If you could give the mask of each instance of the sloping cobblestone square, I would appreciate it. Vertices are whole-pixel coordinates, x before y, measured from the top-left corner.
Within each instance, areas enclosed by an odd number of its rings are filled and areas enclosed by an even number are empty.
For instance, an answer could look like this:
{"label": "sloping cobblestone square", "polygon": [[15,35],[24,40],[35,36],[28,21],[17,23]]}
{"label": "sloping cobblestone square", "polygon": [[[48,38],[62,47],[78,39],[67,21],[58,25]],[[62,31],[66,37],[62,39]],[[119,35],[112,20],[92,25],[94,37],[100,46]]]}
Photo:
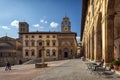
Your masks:
{"label": "sloping cobblestone square", "polygon": [[92,74],[89,70],[88,70],[86,65],[85,62],[84,62],[79,59],[73,59],[69,60],[64,60],[60,61],[48,62],[49,67],[45,68],[35,68],[35,65],[34,64],[24,65],[20,65],[12,66],[12,70],[8,71],[6,71],[5,72],[4,67],[0,68],[0,80],[120,80],[120,76],[115,74],[111,75],[103,75],[99,76],[99,75],[93,72]]}

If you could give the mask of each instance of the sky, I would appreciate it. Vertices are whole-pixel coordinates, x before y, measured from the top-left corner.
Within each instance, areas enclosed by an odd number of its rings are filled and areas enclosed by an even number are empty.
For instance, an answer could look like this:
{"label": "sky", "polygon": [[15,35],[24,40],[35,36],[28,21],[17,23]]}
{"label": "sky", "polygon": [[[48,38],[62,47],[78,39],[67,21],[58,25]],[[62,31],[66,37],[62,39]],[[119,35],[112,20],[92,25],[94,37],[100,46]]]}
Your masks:
{"label": "sky", "polygon": [[81,17],[81,12],[82,7],[81,2],[83,1],[79,0],[0,0],[0,37],[6,36],[6,35],[10,37],[17,38],[18,38],[18,23],[20,22],[24,22],[24,21],[28,23],[30,31],[61,31],[61,23],[62,19],[66,16],[69,17],[69,18],[71,22],[71,31],[77,33],[77,39],[79,43],[80,41],[80,35]]}

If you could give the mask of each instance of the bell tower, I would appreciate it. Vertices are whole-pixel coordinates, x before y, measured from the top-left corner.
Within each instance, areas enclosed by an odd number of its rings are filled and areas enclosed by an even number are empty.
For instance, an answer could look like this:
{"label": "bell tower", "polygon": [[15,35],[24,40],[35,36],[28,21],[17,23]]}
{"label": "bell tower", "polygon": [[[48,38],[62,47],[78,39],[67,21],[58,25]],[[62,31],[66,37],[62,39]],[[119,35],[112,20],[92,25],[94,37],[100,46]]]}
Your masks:
{"label": "bell tower", "polygon": [[61,31],[64,32],[71,32],[71,22],[70,22],[68,17],[65,16],[63,19],[62,23],[61,24]]}
{"label": "bell tower", "polygon": [[22,37],[20,33],[25,33],[29,32],[29,24],[26,22],[19,22],[19,36],[20,40]]}

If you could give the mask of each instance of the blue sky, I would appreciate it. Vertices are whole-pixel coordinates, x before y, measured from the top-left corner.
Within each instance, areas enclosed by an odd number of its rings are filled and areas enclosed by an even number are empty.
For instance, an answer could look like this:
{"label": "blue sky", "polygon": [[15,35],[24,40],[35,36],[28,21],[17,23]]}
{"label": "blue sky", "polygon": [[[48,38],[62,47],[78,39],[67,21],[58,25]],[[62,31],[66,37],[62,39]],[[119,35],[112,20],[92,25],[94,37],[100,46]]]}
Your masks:
{"label": "blue sky", "polygon": [[38,31],[36,30],[43,31],[60,31],[61,29],[61,22],[63,18],[64,17],[66,16],[70,18],[71,24],[71,30],[72,32],[76,32],[78,37],[77,38],[79,41],[80,34],[81,16],[81,0],[0,0],[0,37],[5,36],[7,32],[7,36],[13,37],[14,38],[18,38],[18,22],[21,21],[21,22],[26,21],[30,26],[30,31]]}

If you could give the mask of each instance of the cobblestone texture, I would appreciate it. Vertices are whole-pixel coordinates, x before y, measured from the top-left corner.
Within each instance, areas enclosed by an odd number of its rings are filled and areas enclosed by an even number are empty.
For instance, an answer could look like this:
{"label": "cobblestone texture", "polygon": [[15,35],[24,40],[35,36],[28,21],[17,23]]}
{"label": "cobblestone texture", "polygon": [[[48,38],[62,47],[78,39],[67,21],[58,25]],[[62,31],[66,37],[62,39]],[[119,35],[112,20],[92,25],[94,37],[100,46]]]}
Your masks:
{"label": "cobblestone texture", "polygon": [[60,61],[48,62],[48,66],[50,67],[44,68],[35,68],[35,64],[24,65],[20,65],[12,66],[12,70],[8,71],[4,71],[5,67],[0,68],[0,80],[120,80],[120,76],[115,74],[113,75],[103,75],[99,76],[99,75],[95,73],[91,73],[88,69],[87,71],[87,67],[85,63],[86,62],[84,62],[79,59],[73,59],[69,60],[64,60]]}
{"label": "cobblestone texture", "polygon": [[75,60],[71,60],[65,64],[60,65],[62,66],[57,66],[45,73],[38,77],[32,80],[120,80],[120,76],[115,74],[113,75],[99,75],[94,72],[92,73],[88,70],[87,69],[86,64],[85,66],[85,62],[84,62],[79,59],[73,59]]}

